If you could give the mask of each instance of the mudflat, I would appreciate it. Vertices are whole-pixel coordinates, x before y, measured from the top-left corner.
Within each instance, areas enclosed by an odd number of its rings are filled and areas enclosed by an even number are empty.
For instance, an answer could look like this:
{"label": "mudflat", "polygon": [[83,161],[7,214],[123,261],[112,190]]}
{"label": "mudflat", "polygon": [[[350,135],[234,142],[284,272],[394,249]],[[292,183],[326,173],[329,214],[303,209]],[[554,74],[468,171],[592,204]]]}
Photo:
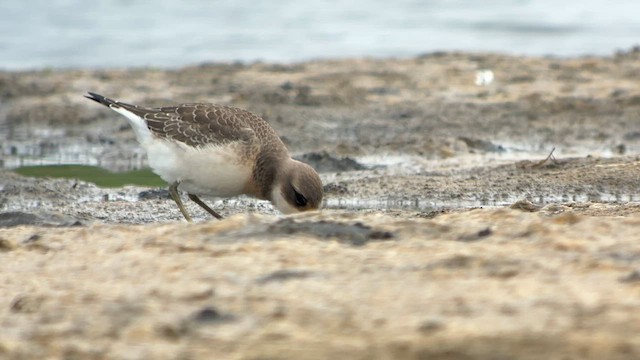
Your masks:
{"label": "mudflat", "polygon": [[1,126],[10,136],[3,146],[4,164],[11,163],[28,133],[33,146],[83,149],[85,157],[115,171],[145,165],[144,158],[125,119],[81,97],[87,90],[139,105],[157,106],[189,102],[212,102],[242,107],[261,115],[274,126],[294,155],[317,167],[325,185],[325,208],[320,212],[281,217],[266,203],[246,198],[206,200],[226,218],[217,222],[193,204],[187,205],[198,223],[186,224],[165,190],[130,186],[108,190],[74,179],[30,179],[2,169],[0,176],[0,357],[10,359],[36,358],[147,359],[325,359],[517,358],[528,359],[637,359],[640,353],[640,50],[634,49],[611,56],[564,59],[504,56],[495,54],[435,53],[408,59],[354,59],[314,61],[292,64],[207,64],[179,69],[56,70],[0,73]]}

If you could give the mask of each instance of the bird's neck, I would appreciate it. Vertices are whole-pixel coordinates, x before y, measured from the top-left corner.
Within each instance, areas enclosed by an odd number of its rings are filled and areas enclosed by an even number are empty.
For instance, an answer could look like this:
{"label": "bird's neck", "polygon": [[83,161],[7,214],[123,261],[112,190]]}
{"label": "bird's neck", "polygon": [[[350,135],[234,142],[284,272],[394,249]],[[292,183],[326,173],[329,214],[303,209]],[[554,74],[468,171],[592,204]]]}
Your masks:
{"label": "bird's neck", "polygon": [[271,195],[278,182],[279,178],[286,169],[292,160],[289,155],[286,151],[262,151],[258,154],[252,174],[251,194],[261,199],[271,200]]}

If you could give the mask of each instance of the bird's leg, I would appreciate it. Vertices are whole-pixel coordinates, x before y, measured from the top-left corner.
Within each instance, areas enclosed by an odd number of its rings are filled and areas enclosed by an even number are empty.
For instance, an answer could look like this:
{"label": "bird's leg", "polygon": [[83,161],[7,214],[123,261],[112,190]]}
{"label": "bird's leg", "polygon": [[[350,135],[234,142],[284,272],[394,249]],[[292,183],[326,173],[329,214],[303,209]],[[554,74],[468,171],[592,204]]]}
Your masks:
{"label": "bird's leg", "polygon": [[213,216],[218,219],[222,219],[223,217],[217,213],[217,212],[212,209],[199,198],[194,194],[188,194],[189,198],[193,201],[199,205]]}
{"label": "bird's leg", "polygon": [[188,222],[192,222],[192,219],[187,212],[181,200],[178,191],[177,187],[178,189],[179,182],[177,181],[175,182],[169,186],[169,191],[171,198],[175,201],[184,217]]}

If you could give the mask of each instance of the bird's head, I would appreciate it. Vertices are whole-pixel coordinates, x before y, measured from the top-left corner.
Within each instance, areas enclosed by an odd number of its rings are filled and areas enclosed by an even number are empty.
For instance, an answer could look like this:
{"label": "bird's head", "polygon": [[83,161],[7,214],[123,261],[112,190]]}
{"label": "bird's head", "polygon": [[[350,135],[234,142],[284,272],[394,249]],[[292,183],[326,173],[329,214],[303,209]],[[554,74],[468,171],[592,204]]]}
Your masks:
{"label": "bird's head", "polygon": [[289,159],[285,165],[277,176],[276,185],[272,190],[271,201],[276,208],[283,213],[286,214],[319,209],[322,203],[323,191],[323,186],[320,178],[317,172],[310,166],[297,160]]}

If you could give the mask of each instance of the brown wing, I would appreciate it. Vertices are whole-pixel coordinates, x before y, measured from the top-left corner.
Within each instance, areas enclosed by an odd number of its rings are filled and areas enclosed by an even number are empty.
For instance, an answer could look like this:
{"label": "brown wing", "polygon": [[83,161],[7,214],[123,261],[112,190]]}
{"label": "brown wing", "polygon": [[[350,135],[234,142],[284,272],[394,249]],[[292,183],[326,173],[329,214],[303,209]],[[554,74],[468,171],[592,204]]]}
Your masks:
{"label": "brown wing", "polygon": [[260,117],[248,111],[232,107],[209,104],[187,104],[157,108],[147,108],[116,101],[95,93],[89,92],[85,97],[109,107],[121,107],[146,120],[146,125],[155,136],[181,142],[194,147],[199,147],[211,144],[225,144],[233,142],[242,142],[248,146],[255,147],[255,152],[267,154],[264,156],[284,156],[289,153],[273,128]]}
{"label": "brown wing", "polygon": [[277,136],[272,128],[259,116],[242,109],[212,104],[186,104],[157,108],[143,108],[118,102],[117,106],[121,106],[146,120],[148,128],[157,136],[181,142],[191,146],[198,147],[210,144],[226,144],[232,142],[251,142],[255,139],[260,138]]}

